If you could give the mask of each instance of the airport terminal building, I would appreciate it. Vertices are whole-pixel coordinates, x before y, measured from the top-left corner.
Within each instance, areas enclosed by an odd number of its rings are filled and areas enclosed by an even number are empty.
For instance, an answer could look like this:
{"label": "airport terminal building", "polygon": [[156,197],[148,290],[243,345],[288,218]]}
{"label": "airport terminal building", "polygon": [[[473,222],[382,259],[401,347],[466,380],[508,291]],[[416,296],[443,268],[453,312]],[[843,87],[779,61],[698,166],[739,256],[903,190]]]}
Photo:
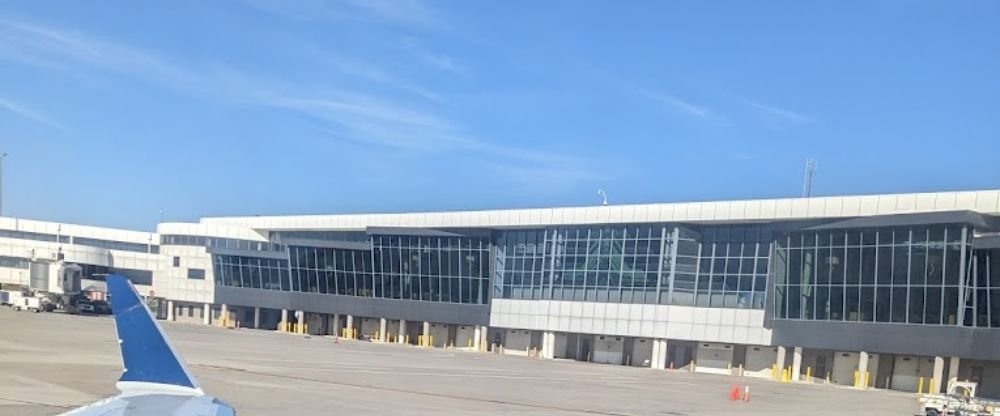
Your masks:
{"label": "airport terminal building", "polygon": [[614,364],[767,377],[914,391],[939,390],[951,376],[980,381],[983,394],[1000,397],[1000,190],[980,191],[428,213],[203,218],[198,223],[161,223],[156,234],[0,218],[0,282],[10,285],[25,284],[38,263],[73,262],[95,281],[104,273],[119,272],[136,276],[141,290],[161,300],[163,319],[209,324],[238,322],[239,326],[355,336],[386,342],[402,342]]}

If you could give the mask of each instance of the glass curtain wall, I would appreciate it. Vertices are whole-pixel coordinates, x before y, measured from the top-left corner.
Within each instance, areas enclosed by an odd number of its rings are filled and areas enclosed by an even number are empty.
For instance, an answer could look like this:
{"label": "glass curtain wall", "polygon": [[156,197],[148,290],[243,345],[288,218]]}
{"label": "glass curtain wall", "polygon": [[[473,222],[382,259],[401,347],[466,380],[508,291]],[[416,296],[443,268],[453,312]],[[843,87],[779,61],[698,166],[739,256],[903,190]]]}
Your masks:
{"label": "glass curtain wall", "polygon": [[272,290],[289,290],[290,286],[288,264],[287,260],[227,255],[213,255],[214,276],[217,284],[225,286]]}
{"label": "glass curtain wall", "polygon": [[775,317],[787,319],[824,320],[949,325],[961,324],[968,286],[964,278],[970,252],[971,234],[961,226],[934,226],[792,232],[783,234],[776,239],[775,262],[776,291],[775,302]]}
{"label": "glass curtain wall", "polygon": [[766,291],[771,232],[765,226],[728,226],[694,227],[659,224],[589,227],[564,227],[541,230],[503,231],[498,236],[494,289],[495,296],[517,299],[544,299],[599,302],[655,304],[762,309]]}
{"label": "glass curtain wall", "polygon": [[372,236],[375,274],[374,297],[451,303],[488,304],[490,242],[487,238],[444,237],[389,236]]}
{"label": "glass curtain wall", "polygon": [[1000,328],[1000,250],[995,249],[991,250],[974,250],[972,270],[975,280],[975,289],[970,303],[975,311],[974,326],[983,327]]}

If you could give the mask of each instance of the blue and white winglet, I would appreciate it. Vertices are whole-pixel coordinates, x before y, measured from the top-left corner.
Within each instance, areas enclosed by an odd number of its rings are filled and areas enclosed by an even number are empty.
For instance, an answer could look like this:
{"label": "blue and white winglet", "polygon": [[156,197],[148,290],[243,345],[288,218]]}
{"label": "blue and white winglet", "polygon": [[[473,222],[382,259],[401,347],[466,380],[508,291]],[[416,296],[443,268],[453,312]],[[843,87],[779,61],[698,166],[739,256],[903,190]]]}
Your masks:
{"label": "blue and white winglet", "polygon": [[121,394],[68,412],[63,415],[84,416],[123,416],[144,415],[201,416],[235,416],[235,410],[222,400],[204,394],[197,381],[190,373],[157,323],[129,280],[121,275],[109,275],[106,280],[124,368],[123,373],[116,385]]}

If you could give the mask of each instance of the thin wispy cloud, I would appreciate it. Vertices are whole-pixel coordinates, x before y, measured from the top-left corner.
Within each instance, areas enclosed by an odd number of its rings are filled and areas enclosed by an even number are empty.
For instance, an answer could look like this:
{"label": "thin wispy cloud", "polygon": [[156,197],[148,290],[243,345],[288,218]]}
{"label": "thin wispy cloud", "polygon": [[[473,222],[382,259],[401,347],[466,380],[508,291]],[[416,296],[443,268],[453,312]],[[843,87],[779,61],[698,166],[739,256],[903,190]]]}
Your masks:
{"label": "thin wispy cloud", "polygon": [[717,120],[722,118],[720,115],[708,107],[690,102],[673,95],[658,93],[646,90],[640,90],[641,94],[651,99],[664,104],[676,111],[691,116],[707,120]]}
{"label": "thin wispy cloud", "polygon": [[444,26],[444,22],[438,17],[438,13],[423,1],[417,0],[350,0],[348,3],[358,9],[366,12],[373,16],[389,22],[397,22],[407,24],[439,28]]}
{"label": "thin wispy cloud", "polygon": [[328,60],[330,64],[341,73],[363,79],[395,88],[403,92],[417,96],[433,102],[440,103],[445,101],[441,95],[433,91],[402,79],[385,69],[365,61],[346,57],[339,56]]}
{"label": "thin wispy cloud", "polygon": [[414,39],[405,39],[403,43],[404,48],[412,55],[425,64],[434,69],[441,71],[448,72],[465,77],[472,75],[472,68],[453,57],[448,55],[431,51],[422,45]]}
{"label": "thin wispy cloud", "polygon": [[787,109],[753,100],[748,99],[744,99],[743,102],[753,108],[759,111],[784,120],[796,123],[810,123],[815,121],[813,118],[792,110]]}
{"label": "thin wispy cloud", "polygon": [[[333,84],[321,85],[263,78],[228,65],[191,65],[172,60],[154,52],[76,31],[24,22],[0,20],[0,59],[70,74],[88,70],[99,76],[112,75],[140,80],[178,94],[235,105],[245,105],[289,111],[322,123],[322,130],[336,137],[362,145],[408,152],[463,152],[490,158],[501,164],[506,163],[523,171],[547,171],[551,175],[573,177],[569,173],[588,165],[587,160],[484,139],[471,134],[462,125],[439,113],[440,95],[410,83],[377,66],[360,59],[343,59],[333,68],[341,73],[388,85],[431,102],[431,107],[393,96]],[[425,63],[440,70],[467,75],[468,69],[449,57],[432,53],[411,42],[406,46]],[[0,103],[0,107],[41,123],[59,126],[46,117],[14,103]]]}
{"label": "thin wispy cloud", "polygon": [[65,129],[63,125],[55,121],[49,117],[25,106],[4,98],[0,97],[0,109],[36,123],[61,130]]}
{"label": "thin wispy cloud", "polygon": [[242,4],[267,13],[286,18],[305,21],[339,21],[388,24],[436,30],[447,29],[447,22],[440,17],[440,13],[422,0],[239,0]]}
{"label": "thin wispy cloud", "polygon": [[136,48],[128,47],[93,36],[69,30],[53,28],[26,22],[0,20],[0,59],[27,65],[76,74],[85,69],[98,69],[159,84],[169,84],[174,87],[188,86],[194,81],[195,75],[159,57]]}

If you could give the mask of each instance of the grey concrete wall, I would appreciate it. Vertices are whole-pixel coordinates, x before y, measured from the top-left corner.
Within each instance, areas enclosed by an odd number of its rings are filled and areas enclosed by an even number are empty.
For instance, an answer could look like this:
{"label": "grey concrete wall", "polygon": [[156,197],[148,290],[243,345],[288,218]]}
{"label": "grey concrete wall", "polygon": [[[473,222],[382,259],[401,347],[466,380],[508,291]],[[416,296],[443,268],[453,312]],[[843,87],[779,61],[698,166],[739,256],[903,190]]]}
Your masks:
{"label": "grey concrete wall", "polygon": [[245,288],[217,286],[215,290],[215,303],[244,306],[257,306],[265,308],[299,310],[316,313],[339,314],[350,314],[355,316],[394,319],[404,319],[411,323],[425,321],[450,324],[489,325],[489,305],[454,304],[416,301],[372,298],[312,293],[284,292]]}
{"label": "grey concrete wall", "polygon": [[926,356],[956,356],[964,358],[1000,361],[1000,329],[972,328],[962,327],[902,324],[780,320],[775,319],[773,323],[773,341],[775,345],[800,346],[807,348],[829,349],[841,351],[864,351],[880,353]]}

